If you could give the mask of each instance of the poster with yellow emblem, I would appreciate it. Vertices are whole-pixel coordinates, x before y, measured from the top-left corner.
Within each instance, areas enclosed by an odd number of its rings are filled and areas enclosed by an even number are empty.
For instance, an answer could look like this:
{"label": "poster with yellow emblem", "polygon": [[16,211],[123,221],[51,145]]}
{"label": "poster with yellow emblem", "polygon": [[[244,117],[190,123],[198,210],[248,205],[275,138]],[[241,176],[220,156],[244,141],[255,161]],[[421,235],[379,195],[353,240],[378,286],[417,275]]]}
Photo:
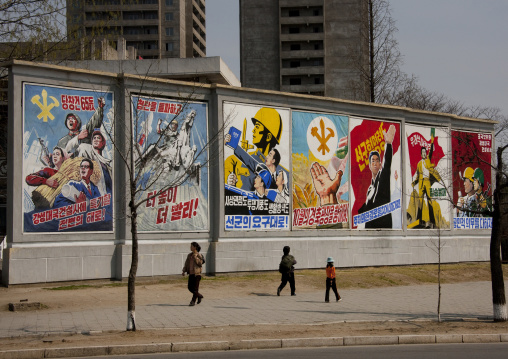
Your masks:
{"label": "poster with yellow emblem", "polygon": [[293,229],[307,229],[311,228],[326,229],[349,228],[349,181],[348,150],[348,117],[339,115],[292,111],[292,170],[293,186],[292,190],[293,206],[293,216],[292,223]]}
{"label": "poster with yellow emblem", "polygon": [[26,83],[23,89],[23,190],[24,232],[72,232],[113,231],[113,148],[111,132],[114,115],[113,93]]}

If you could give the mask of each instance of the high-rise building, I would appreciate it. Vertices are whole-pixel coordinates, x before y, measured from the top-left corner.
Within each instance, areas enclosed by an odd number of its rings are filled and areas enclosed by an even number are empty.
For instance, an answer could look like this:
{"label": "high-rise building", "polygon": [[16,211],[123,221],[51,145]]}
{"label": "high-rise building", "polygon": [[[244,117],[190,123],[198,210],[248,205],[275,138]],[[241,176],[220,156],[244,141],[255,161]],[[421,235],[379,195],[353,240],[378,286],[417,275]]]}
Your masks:
{"label": "high-rise building", "polygon": [[205,0],[67,0],[67,30],[70,37],[93,39],[109,38],[113,44],[120,36],[126,40],[126,46],[135,48],[139,56],[145,59],[206,57],[206,31]]}
{"label": "high-rise building", "polygon": [[362,35],[367,19],[367,0],[240,0],[240,36],[241,78],[242,86],[263,89],[350,99],[365,100],[354,95],[359,89],[364,87],[357,65],[358,61],[368,61],[368,43]]}

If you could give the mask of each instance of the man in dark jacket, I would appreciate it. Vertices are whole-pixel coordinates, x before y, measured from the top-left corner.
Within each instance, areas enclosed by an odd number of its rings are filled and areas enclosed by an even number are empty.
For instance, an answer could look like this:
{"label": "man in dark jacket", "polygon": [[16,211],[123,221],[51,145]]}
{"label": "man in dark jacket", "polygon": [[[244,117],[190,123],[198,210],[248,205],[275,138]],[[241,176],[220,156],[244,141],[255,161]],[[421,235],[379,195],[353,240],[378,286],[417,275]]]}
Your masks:
{"label": "man in dark jacket", "polygon": [[[382,165],[379,152],[375,151],[371,151],[369,157],[369,167],[372,173],[371,183],[368,189],[366,201],[358,211],[359,214],[363,213],[391,202],[390,201],[390,188],[391,165],[393,152],[392,145],[396,130],[394,125],[390,125],[388,132],[384,132],[385,147],[384,156],[384,162]],[[392,217],[390,212],[385,215],[365,223],[365,228],[392,228]]]}
{"label": "man in dark jacket", "polygon": [[295,296],[295,285],[294,270],[294,266],[297,262],[293,256],[289,254],[290,250],[290,246],[284,246],[283,251],[284,255],[282,256],[281,261],[279,267],[279,271],[281,274],[281,283],[277,290],[277,295],[280,296],[280,293],[287,283],[289,281],[292,296]]}

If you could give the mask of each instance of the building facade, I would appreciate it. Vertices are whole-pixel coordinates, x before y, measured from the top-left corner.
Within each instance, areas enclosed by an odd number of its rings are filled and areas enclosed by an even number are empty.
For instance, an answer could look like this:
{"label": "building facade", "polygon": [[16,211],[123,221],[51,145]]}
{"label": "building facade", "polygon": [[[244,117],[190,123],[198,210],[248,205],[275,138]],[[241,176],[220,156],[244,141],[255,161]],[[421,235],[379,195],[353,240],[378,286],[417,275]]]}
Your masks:
{"label": "building facade", "polygon": [[240,78],[243,86],[262,89],[351,99],[350,86],[361,84],[360,75],[351,62],[351,58],[358,58],[358,53],[368,55],[368,45],[360,32],[364,28],[366,19],[366,0],[299,0],[295,1],[285,0],[272,1],[268,0],[240,0]]}
{"label": "building facade", "polygon": [[351,61],[363,56],[367,62],[368,46],[365,36],[360,35],[367,19],[367,1],[361,0],[240,0],[240,29],[241,83],[245,87],[341,98],[352,98],[350,87],[363,86],[359,72]]}
{"label": "building facade", "polygon": [[174,57],[181,58],[206,57],[206,29],[205,0],[67,0],[67,33],[78,38],[98,39],[107,38],[114,44],[120,36],[126,40],[126,46],[137,49],[138,56],[144,59],[156,59]]}
{"label": "building facade", "polygon": [[[298,269],[324,267],[326,258],[333,256],[338,267],[351,267],[437,263],[436,239],[441,239],[440,262],[488,261],[493,220],[489,215],[493,185],[492,159],[494,121],[352,101],[215,84],[191,83],[116,72],[103,72],[17,61],[9,64],[9,112],[7,230],[6,247],[3,251],[2,280],[4,285],[107,278],[125,279],[130,269],[132,245],[130,202],[137,204],[137,228],[139,249],[138,276],[180,274],[191,242],[198,241],[206,258],[205,272],[209,274],[225,272],[277,270],[283,247],[289,245],[298,262]],[[135,173],[138,180],[132,188],[129,173]],[[134,199],[128,189],[135,188]]]}

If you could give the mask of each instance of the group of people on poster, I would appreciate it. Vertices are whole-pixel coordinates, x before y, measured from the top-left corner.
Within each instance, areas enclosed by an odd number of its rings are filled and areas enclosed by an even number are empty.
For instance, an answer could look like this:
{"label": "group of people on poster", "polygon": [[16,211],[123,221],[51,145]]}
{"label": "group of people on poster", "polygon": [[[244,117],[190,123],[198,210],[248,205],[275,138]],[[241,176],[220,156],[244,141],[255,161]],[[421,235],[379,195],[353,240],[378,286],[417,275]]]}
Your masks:
{"label": "group of people on poster", "polygon": [[[264,229],[289,228],[289,186],[288,135],[283,136],[285,127],[289,123],[287,114],[283,118],[277,109],[270,108],[256,108],[248,107],[243,109],[242,113],[237,120],[232,122],[225,137],[225,204],[226,228],[235,229]],[[233,105],[226,105],[224,110],[232,112],[235,110]]]}
{"label": "group of people on poster", "polygon": [[[224,210],[226,230],[315,229],[401,229],[404,222],[411,229],[451,228],[464,229],[491,228],[492,199],[491,168],[492,134],[456,131],[446,132],[444,128],[406,124],[402,135],[401,123],[329,114],[224,102],[225,131],[224,136]],[[111,231],[113,202],[112,144],[113,94],[59,87],[24,84],[24,232]],[[132,97],[132,108],[136,150],[135,166],[140,179],[138,200],[147,202],[140,209],[141,231],[199,231],[208,229],[208,158],[207,107],[205,103],[184,103],[167,99]],[[452,154],[452,170],[448,166],[448,153]],[[406,169],[402,169],[403,155]]]}
{"label": "group of people on poster", "polygon": [[105,114],[112,110],[112,94],[106,93],[98,94],[91,91],[25,84],[25,99],[24,128],[26,141],[24,167],[25,175],[24,228],[26,232],[112,230],[112,195],[113,187],[111,161],[111,143],[107,149],[109,125],[104,122]]}
{"label": "group of people on poster", "polygon": [[[405,124],[406,136],[402,136],[400,123],[327,114],[293,111],[288,125],[281,119],[288,118],[288,110],[224,103],[225,114],[234,112],[233,120],[225,133],[225,230],[260,230],[286,228],[299,229],[313,228],[324,229],[346,228],[361,229],[402,229],[403,215],[408,229],[449,229],[453,212],[453,228],[491,228],[492,195],[489,183],[491,145],[489,134],[459,132],[447,133],[445,129]],[[460,173],[460,180],[454,178],[451,184],[447,156],[451,141],[454,160],[469,153],[471,161],[459,161],[467,167],[452,173]],[[479,150],[460,148],[454,139],[465,135],[479,139],[476,144]],[[282,141],[281,131],[283,126],[291,126],[292,132],[291,171],[289,171],[289,143]],[[405,152],[401,151],[402,137],[406,139]],[[474,160],[478,153],[483,153],[485,158]],[[407,167],[402,171],[402,154]],[[293,218],[289,219],[290,204]]]}

